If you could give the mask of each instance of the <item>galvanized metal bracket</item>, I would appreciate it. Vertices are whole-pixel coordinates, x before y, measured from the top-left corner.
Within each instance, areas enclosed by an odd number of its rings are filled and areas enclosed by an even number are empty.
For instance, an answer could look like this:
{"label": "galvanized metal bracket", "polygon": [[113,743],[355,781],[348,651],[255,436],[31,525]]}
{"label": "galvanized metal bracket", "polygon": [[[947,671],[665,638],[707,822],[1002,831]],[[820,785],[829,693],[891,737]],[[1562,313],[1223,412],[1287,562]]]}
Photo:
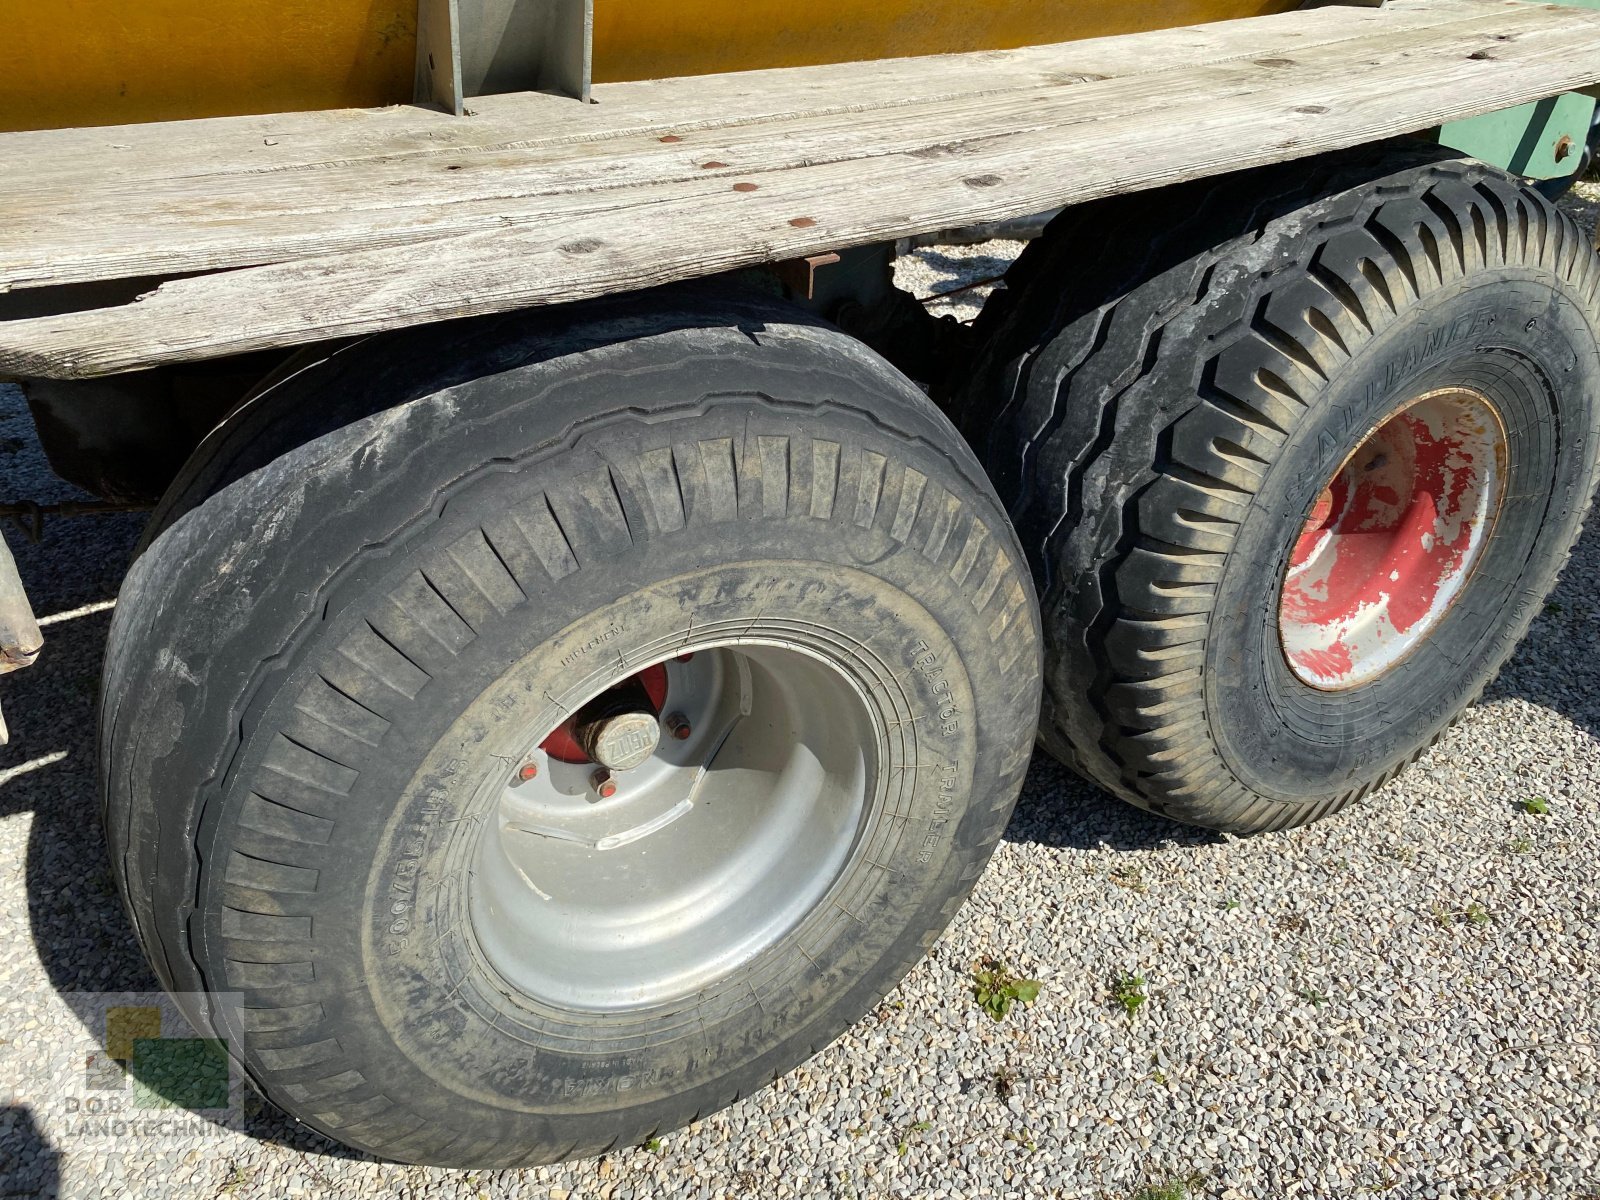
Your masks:
{"label": "galvanized metal bracket", "polygon": [[462,86],[458,0],[418,0],[417,49],[413,100],[419,104],[438,106],[458,117],[464,114],[464,96]]}
{"label": "galvanized metal bracket", "polygon": [[520,91],[547,91],[589,102],[592,78],[593,0],[419,0],[415,102],[434,105],[461,116],[470,97]]}
{"label": "galvanized metal bracket", "polygon": [[[26,595],[12,555],[4,538],[0,533],[0,676],[21,669],[33,664],[43,645],[43,636]],[[0,713],[0,744],[5,744],[10,738],[2,711]]]}

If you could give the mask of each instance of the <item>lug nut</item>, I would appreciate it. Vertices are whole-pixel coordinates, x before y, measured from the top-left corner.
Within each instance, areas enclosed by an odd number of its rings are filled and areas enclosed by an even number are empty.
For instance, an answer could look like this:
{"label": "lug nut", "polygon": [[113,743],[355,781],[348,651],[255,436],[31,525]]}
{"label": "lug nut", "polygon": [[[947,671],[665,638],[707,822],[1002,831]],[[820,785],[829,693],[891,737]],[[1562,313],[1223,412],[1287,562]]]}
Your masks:
{"label": "lug nut", "polygon": [[514,783],[525,783],[537,777],[539,769],[536,763],[531,762],[527,762],[518,770]]}
{"label": "lug nut", "polygon": [[590,781],[591,787],[600,798],[610,798],[617,793],[617,784],[608,770],[602,768],[592,773]]}
{"label": "lug nut", "polygon": [[675,740],[686,740],[691,734],[692,728],[688,720],[680,713],[673,713],[666,717],[664,721],[665,727]]}

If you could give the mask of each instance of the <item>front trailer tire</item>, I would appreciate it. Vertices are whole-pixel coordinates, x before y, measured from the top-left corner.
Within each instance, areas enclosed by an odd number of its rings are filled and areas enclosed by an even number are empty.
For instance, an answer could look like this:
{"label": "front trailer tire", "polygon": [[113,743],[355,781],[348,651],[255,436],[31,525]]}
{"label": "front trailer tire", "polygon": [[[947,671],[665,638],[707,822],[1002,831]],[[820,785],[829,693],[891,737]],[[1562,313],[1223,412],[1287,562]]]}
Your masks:
{"label": "front trailer tire", "polygon": [[[1490,680],[1520,639],[1566,559],[1594,487],[1600,368],[1597,257],[1577,227],[1539,194],[1497,170],[1399,144],[1256,170],[1070,209],[1022,257],[978,323],[987,350],[957,404],[957,418],[991,471],[1037,574],[1046,634],[1044,745],[1088,777],[1129,802],[1180,820],[1247,834],[1320,818],[1373,791],[1434,742]],[[1345,485],[1367,468],[1413,488],[1401,501],[1455,503],[1459,464],[1501,455],[1468,486],[1466,497],[1498,513],[1481,545],[1461,537],[1472,556],[1418,578],[1412,551],[1435,553],[1434,526],[1412,546],[1389,524],[1395,558],[1349,588],[1351,565],[1329,585],[1311,533],[1365,534]],[[1393,453],[1422,445],[1404,426],[1451,427],[1440,483]]]}
{"label": "front trailer tire", "polygon": [[[182,500],[129,574],[113,625],[102,708],[104,800],[113,859],[140,937],[168,989],[216,998],[189,1004],[192,1019],[222,1036],[259,1090],[299,1119],[344,1143],[390,1158],[479,1168],[546,1162],[644,1141],[761,1088],[836,1037],[925,953],[974,883],[1006,822],[1029,758],[1039,691],[1037,609],[1008,521],[958,434],[906,380],[850,339],[765,303],[668,297],[557,317],[517,317],[347,348],[291,385],[369,410],[256,467],[219,470],[215,494]],[[692,803],[630,823],[615,847],[589,837],[606,805],[541,738],[598,689],[650,670],[672,690],[711,677],[743,680],[712,746],[664,741],[658,753],[706,755]],[[824,872],[809,903],[763,933],[761,879],[812,861]],[[507,833],[523,763],[549,805]],[[674,855],[722,870],[738,906],[671,866]],[[566,943],[541,904],[592,922]],[[627,902],[664,888],[649,919],[632,925]],[[820,828],[836,852],[805,855]],[[547,826],[570,819],[588,843]]]}

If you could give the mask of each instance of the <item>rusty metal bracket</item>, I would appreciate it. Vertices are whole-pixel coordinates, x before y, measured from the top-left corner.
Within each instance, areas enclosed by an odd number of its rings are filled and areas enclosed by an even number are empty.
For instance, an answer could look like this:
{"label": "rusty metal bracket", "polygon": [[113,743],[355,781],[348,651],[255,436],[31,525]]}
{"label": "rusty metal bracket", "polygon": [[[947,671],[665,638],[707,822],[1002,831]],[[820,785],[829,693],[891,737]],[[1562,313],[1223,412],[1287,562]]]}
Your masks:
{"label": "rusty metal bracket", "polygon": [[771,270],[784,285],[798,297],[808,300],[815,298],[816,276],[821,268],[837,264],[841,261],[839,253],[827,252],[794,259],[785,260],[772,264]]}
{"label": "rusty metal bracket", "polygon": [[[26,595],[12,555],[4,538],[0,534],[0,676],[32,665],[43,646],[43,636]],[[0,745],[9,741],[9,730],[0,711]]]}

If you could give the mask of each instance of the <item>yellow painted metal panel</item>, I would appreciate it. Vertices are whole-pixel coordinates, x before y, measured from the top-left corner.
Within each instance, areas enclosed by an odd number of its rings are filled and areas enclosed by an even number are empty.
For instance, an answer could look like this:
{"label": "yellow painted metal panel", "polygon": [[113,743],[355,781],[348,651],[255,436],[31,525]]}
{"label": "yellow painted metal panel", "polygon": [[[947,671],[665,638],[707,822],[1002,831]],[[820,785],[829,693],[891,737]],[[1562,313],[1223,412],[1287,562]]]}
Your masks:
{"label": "yellow painted metal panel", "polygon": [[609,82],[774,67],[811,65],[887,57],[1011,48],[1287,11],[1299,6],[1299,0],[595,0],[594,79]]}
{"label": "yellow painted metal panel", "polygon": [[[109,124],[407,102],[412,97],[416,0],[0,0],[0,131]],[[1018,46],[1153,29],[1288,10],[1297,0],[804,0],[596,0],[595,79],[614,81]]]}
{"label": "yellow painted metal panel", "polygon": [[415,50],[415,0],[0,0],[0,130],[51,128],[395,103],[411,99]]}

